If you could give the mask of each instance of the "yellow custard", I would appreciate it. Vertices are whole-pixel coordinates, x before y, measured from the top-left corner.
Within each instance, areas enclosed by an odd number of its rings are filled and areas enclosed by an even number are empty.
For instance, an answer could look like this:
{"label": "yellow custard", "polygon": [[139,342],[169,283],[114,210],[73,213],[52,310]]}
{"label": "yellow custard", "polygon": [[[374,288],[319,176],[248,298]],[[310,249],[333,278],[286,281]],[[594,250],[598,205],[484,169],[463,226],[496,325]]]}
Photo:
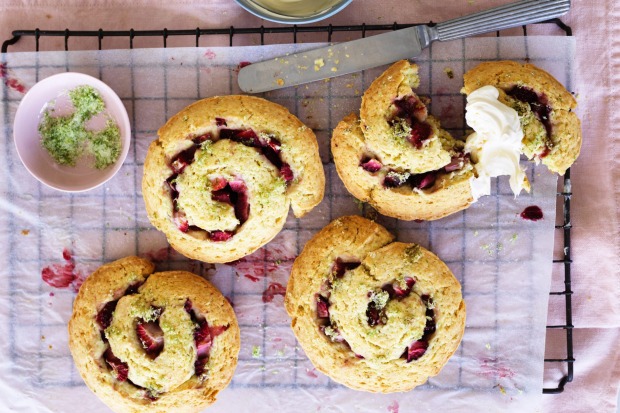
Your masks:
{"label": "yellow custard", "polygon": [[340,0],[254,0],[255,3],[273,12],[289,16],[303,17],[311,15],[324,10],[338,3]]}

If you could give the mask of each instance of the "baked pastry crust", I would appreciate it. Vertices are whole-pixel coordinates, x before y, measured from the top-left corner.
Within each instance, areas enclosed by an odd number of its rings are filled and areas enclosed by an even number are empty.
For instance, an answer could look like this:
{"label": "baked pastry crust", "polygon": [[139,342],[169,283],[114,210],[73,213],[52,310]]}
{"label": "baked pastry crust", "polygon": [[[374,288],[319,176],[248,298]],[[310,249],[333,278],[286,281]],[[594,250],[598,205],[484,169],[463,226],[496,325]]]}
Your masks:
{"label": "baked pastry crust", "polygon": [[[468,95],[481,87],[488,85],[494,86],[500,90],[500,101],[518,111],[524,134],[522,149],[524,154],[531,160],[538,159],[552,171],[561,174],[565,172],[579,156],[582,140],[580,121],[573,111],[576,107],[577,103],[573,96],[563,85],[547,72],[531,64],[523,64],[513,61],[483,62],[465,73],[462,92]],[[510,91],[516,86],[523,87],[536,93],[551,109],[549,118],[551,133],[550,137],[544,125],[527,104],[510,95]]]}
{"label": "baked pastry crust", "polygon": [[[136,257],[127,257],[102,266],[85,280],[74,303],[73,313],[69,323],[69,346],[77,368],[89,388],[115,412],[197,412],[214,402],[218,393],[228,385],[236,367],[240,343],[239,329],[233,309],[224,296],[206,280],[189,272],[177,271],[154,273],[154,265],[147,260]],[[137,332],[138,324],[155,318],[163,333],[163,347],[155,358],[147,353]],[[205,355],[199,356],[195,339],[198,329],[196,314],[200,317],[202,327],[206,321],[212,335],[211,347]],[[117,357],[117,363],[125,363],[125,380],[109,363]],[[103,329],[101,324],[105,317],[105,306],[116,301],[115,308],[108,315],[107,328]],[[200,359],[204,372],[197,376],[195,368]],[[113,351],[111,358],[106,351]]]}
{"label": "baked pastry crust", "polygon": [[[455,140],[448,132],[442,129],[438,120],[427,114],[426,107],[411,89],[418,86],[417,66],[404,60],[394,64],[375,80],[363,95],[359,120],[355,114],[348,115],[338,125],[332,134],[331,149],[338,174],[351,194],[363,202],[367,202],[384,215],[406,220],[431,220],[438,219],[468,207],[473,200],[469,180],[473,175],[473,169],[467,158],[463,156],[463,142]],[[396,102],[408,99],[416,103],[415,118],[428,128],[429,136],[416,146],[408,140],[409,126],[403,124],[397,116]],[[423,188],[408,184],[392,188],[385,184],[386,174],[395,173],[408,178],[432,176],[432,184]],[[363,162],[368,159],[379,162],[381,168],[375,172],[363,168]],[[446,170],[448,166],[460,163],[457,167]]]}
{"label": "baked pastry crust", "polygon": [[[358,216],[350,216],[336,219],[313,237],[306,245],[294,263],[285,298],[285,307],[292,319],[292,327],[300,344],[315,367],[336,381],[356,390],[385,393],[407,391],[427,381],[429,377],[437,374],[456,350],[462,338],[465,322],[465,307],[458,282],[444,263],[432,253],[417,245],[393,242],[393,236],[382,226]],[[369,320],[370,303],[382,294],[385,322],[371,327]],[[408,278],[416,280],[408,293],[385,301],[387,286],[402,282]],[[426,340],[428,347],[421,356],[408,362],[401,357],[411,343]],[[358,266],[351,265],[340,277],[335,266],[338,258],[349,263],[358,262]],[[321,299],[329,312],[328,319],[319,316]],[[427,320],[430,313],[435,327]]]}
{"label": "baked pastry crust", "polygon": [[[285,223],[290,205],[296,217],[302,217],[323,199],[325,179],[315,134],[284,107],[257,97],[245,96],[223,96],[204,99],[185,108],[170,119],[158,132],[159,138],[150,145],[145,162],[142,189],[148,216],[153,225],[166,234],[169,242],[177,251],[191,258],[209,262],[230,262],[251,253],[274,238]],[[215,200],[211,190],[219,178],[229,183],[239,181],[243,184],[248,206],[246,220],[239,217],[236,205]],[[194,159],[177,174],[172,164],[186,150]],[[256,140],[237,137],[220,139],[224,129],[228,132],[250,131]],[[183,215],[185,228],[181,231],[175,212],[178,208]],[[212,232],[225,233],[227,239],[215,239]],[[173,184],[179,199],[172,200]],[[275,148],[267,153],[264,149],[270,145]],[[284,177],[284,166],[288,168],[289,176]]]}

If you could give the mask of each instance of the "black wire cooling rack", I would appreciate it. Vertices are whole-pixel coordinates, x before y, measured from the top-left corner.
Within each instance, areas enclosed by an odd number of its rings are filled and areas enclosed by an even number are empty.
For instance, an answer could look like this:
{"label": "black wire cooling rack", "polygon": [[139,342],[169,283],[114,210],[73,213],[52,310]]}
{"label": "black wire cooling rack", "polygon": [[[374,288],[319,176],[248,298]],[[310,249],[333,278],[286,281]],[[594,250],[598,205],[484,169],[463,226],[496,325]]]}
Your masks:
{"label": "black wire cooling rack", "polygon": [[[68,51],[70,38],[96,38],[99,51],[104,49],[103,38],[126,38],[130,49],[134,49],[134,39],[139,38],[159,38],[164,42],[160,45],[167,48],[169,37],[182,38],[199,48],[201,37],[217,37],[228,40],[228,46],[232,47],[234,37],[260,35],[260,45],[266,45],[266,35],[292,35],[292,43],[298,43],[298,36],[305,34],[326,34],[326,42],[332,42],[334,33],[346,32],[363,38],[369,33],[401,29],[413,26],[415,24],[400,24],[396,23],[381,25],[336,25],[312,26],[261,27],[239,28],[233,26],[218,29],[152,30],[134,30],[108,31],[103,29],[82,31],[62,30],[16,30],[12,32],[13,37],[3,42],[0,52],[7,53],[10,46],[26,39],[34,39],[34,50],[39,51],[41,40],[47,38],[64,38],[64,50]],[[563,243],[563,250],[561,256],[553,260],[554,266],[562,266],[564,273],[564,289],[560,291],[550,291],[551,296],[563,296],[565,301],[565,323],[556,325],[547,325],[547,331],[560,330],[565,333],[566,343],[566,354],[564,358],[545,359],[544,363],[566,365],[566,372],[555,387],[542,389],[544,394],[557,394],[563,392],[566,384],[573,380],[573,371],[575,360],[573,354],[573,341],[571,273],[571,233],[570,204],[572,193],[569,168],[564,176],[557,195],[558,201],[562,206],[561,222],[554,227],[560,232]],[[537,24],[554,24],[568,36],[572,36],[572,30],[559,19],[554,19]],[[527,36],[527,26],[522,26],[523,35]],[[497,32],[498,37],[502,34]]]}

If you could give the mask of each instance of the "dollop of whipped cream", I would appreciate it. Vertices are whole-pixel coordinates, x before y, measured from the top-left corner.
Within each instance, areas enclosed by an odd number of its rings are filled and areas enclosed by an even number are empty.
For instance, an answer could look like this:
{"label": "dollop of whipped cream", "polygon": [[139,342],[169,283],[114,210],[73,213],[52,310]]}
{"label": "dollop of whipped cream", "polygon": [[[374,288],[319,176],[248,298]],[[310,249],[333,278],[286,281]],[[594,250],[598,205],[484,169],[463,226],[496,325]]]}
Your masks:
{"label": "dollop of whipped cream", "polygon": [[527,182],[524,170],[519,164],[523,134],[517,112],[499,101],[499,90],[492,86],[484,86],[468,95],[466,109],[466,123],[476,131],[466,138],[465,151],[469,153],[475,164],[476,171],[478,176],[471,178],[470,184],[474,200],[478,200],[481,196],[490,194],[491,188],[490,178],[502,175],[509,175],[510,186],[515,196],[519,194]]}

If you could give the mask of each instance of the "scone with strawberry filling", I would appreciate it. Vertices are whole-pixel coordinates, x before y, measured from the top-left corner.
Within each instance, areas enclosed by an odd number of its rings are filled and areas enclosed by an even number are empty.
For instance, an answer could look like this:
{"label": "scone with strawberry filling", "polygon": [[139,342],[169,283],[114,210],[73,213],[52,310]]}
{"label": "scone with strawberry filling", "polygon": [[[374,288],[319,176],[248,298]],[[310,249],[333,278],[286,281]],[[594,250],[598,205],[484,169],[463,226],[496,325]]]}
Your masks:
{"label": "scone with strawberry filling", "polygon": [[423,100],[412,90],[420,84],[416,65],[404,60],[396,63],[389,68],[374,81],[364,94],[359,118],[354,114],[345,117],[333,132],[331,147],[338,174],[351,194],[363,202],[368,202],[382,214],[406,220],[434,220],[466,208],[473,201],[468,183],[473,171],[469,158],[464,152],[464,142],[455,139],[440,126],[439,120],[429,115]]}
{"label": "scone with strawberry filling", "polygon": [[139,257],[127,257],[102,266],[85,280],[75,301],[69,328],[69,346],[77,368],[89,388],[115,412],[198,412],[214,402],[218,393],[228,385],[235,370],[240,344],[240,334],[234,311],[224,296],[206,280],[189,272],[175,271],[155,273],[153,264]]}
{"label": "scone with strawberry filling", "polygon": [[465,308],[459,284],[446,265],[436,256],[418,245],[394,242],[391,234],[378,224],[358,216],[350,216],[336,219],[312,238],[294,263],[285,298],[285,307],[292,319],[292,327],[300,344],[315,367],[336,381],[356,390],[387,393],[411,390],[439,372],[457,348],[463,335],[465,322]]}
{"label": "scone with strawberry filling", "polygon": [[142,186],[147,213],[154,226],[165,233],[171,245],[178,251],[188,257],[208,262],[230,262],[251,253],[274,238],[283,226],[290,206],[297,217],[303,216],[322,200],[324,189],[324,174],[318,152],[318,146],[314,133],[283,107],[260,98],[245,96],[225,96],[205,99],[188,106],[169,120],[158,132],[159,138],[151,144],[146,158]]}

